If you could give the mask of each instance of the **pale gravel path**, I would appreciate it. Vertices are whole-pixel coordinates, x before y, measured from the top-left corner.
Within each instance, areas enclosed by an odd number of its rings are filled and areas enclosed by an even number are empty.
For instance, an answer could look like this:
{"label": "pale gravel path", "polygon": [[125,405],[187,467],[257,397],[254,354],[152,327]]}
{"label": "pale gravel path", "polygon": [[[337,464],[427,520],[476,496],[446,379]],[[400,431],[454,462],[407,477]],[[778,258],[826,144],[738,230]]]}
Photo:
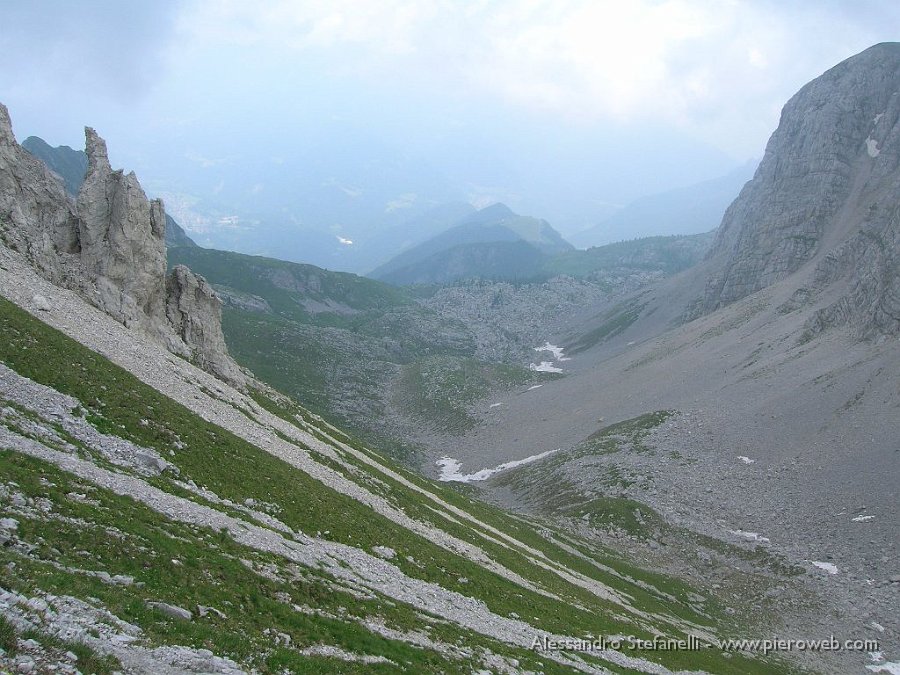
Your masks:
{"label": "pale gravel path", "polygon": [[[0,431],[0,445],[51,463],[76,476],[115,493],[138,501],[176,522],[206,527],[216,531],[226,530],[235,542],[253,549],[274,554],[294,563],[324,571],[338,579],[357,584],[428,613],[435,614],[463,628],[517,647],[530,648],[536,636],[548,635],[549,639],[563,641],[572,637],[547,634],[522,621],[493,614],[484,603],[431,583],[409,578],[392,564],[356,548],[295,533],[296,540],[287,539],[279,533],[233,517],[204,505],[167,493],[134,476],[109,471],[72,455],[54,450],[2,427]],[[613,651],[594,653],[617,665],[656,675],[666,675],[673,672],[660,665]],[[587,673],[605,672],[565,652],[543,652],[544,657]]]}

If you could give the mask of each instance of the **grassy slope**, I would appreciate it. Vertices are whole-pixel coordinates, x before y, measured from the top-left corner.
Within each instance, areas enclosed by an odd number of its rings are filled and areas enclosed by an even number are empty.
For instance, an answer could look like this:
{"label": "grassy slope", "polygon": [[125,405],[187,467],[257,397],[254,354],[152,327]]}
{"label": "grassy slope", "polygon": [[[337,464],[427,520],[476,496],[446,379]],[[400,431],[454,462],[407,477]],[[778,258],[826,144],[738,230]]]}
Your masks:
{"label": "grassy slope", "polygon": [[[169,265],[186,264],[219,288],[265,299],[272,311],[251,311],[230,304],[223,309],[223,330],[232,356],[263,380],[326,418],[348,427],[398,458],[411,460],[416,450],[399,441],[376,436],[364,420],[379,420],[391,400],[413,423],[460,429],[471,422],[465,410],[473,395],[536,377],[524,369],[483,363],[474,359],[475,345],[464,326],[421,308],[405,290],[370,279],[272,259],[198,248],[169,248]],[[449,398],[423,380],[423,373],[441,382],[453,383],[462,377],[468,384],[463,398]],[[303,306],[311,301],[337,308],[333,311],[308,312]],[[478,378],[466,377],[477,372]]]}
{"label": "grassy slope", "polygon": [[167,256],[170,267],[179,264],[184,264],[214,284],[264,298],[276,314],[284,318],[307,323],[320,323],[352,326],[357,322],[350,318],[340,320],[342,315],[331,312],[313,313],[305,309],[302,303],[306,300],[340,303],[357,313],[388,309],[408,304],[410,300],[403,290],[353,274],[326,270],[311,265],[297,264],[260,256],[252,256],[231,252],[190,247],[168,248]]}
{"label": "grassy slope", "polygon": [[[56,513],[85,519],[99,533],[113,526],[121,537],[89,537],[57,520],[20,518],[23,538],[41,542],[37,559],[24,559],[8,549],[0,551],[0,584],[24,591],[37,588],[101,600],[122,618],[142,627],[151,641],[205,647],[271,673],[285,667],[311,672],[328,672],[334,661],[299,656],[296,651],[274,646],[262,630],[269,628],[292,635],[294,644],[329,643],[353,651],[386,656],[408,672],[455,671],[440,654],[374,635],[346,616],[378,617],[399,630],[422,628],[422,620],[411,608],[377,597],[367,601],[338,590],[325,573],[304,568],[297,579],[285,570],[284,560],[244,548],[219,533],[175,523],[134,501],[88,485],[42,462],[6,450],[0,454],[3,482],[14,481],[28,496],[49,499]],[[45,325],[6,301],[0,301],[0,360],[23,375],[75,397],[103,430],[156,449],[176,464],[182,475],[237,503],[254,499],[278,505],[280,520],[295,529],[365,549],[388,544],[400,554],[395,563],[409,576],[434,582],[482,600],[498,615],[518,615],[545,630],[571,635],[620,633],[646,635],[644,630],[622,619],[620,612],[583,589],[535,565],[519,546],[502,546],[484,539],[484,527],[495,527],[544,552],[552,561],[629,592],[639,608],[708,623],[721,618],[697,616],[687,601],[667,601],[665,593],[683,597],[685,590],[677,581],[658,579],[659,593],[627,583],[548,541],[535,526],[399,470],[405,478],[480,519],[481,525],[453,522],[434,512],[430,499],[377,472],[383,492],[408,514],[433,523],[460,538],[477,543],[497,561],[562,598],[562,603],[525,589],[413,533],[350,498],[338,494],[293,467],[191,413],[101,357]],[[563,670],[538,654],[504,645],[449,624],[437,624],[430,630],[431,639],[489,649],[518,659],[521,667],[553,672]],[[716,673],[770,672],[766,664],[741,658],[723,659],[715,651],[642,653],[638,656],[681,667],[701,667]],[[148,609],[142,600],[153,598],[186,605],[196,603],[220,607],[229,618],[210,622],[176,623]],[[77,567],[131,575],[146,585],[125,589],[52,567],[50,559]],[[636,573],[627,562],[578,542],[588,556],[629,574]],[[242,560],[279,567],[285,576],[281,581],[248,574]],[[295,405],[267,400],[265,404],[290,419],[298,414],[315,421]],[[378,672],[379,666],[344,665],[344,672]],[[313,616],[290,611],[290,603],[322,610]],[[76,503],[67,494],[88,492],[95,504]],[[169,478],[154,479],[159,488],[181,494]],[[362,478],[374,469],[353,459]],[[171,458],[172,439],[178,439],[185,446]],[[5,562],[18,563],[12,575]]]}

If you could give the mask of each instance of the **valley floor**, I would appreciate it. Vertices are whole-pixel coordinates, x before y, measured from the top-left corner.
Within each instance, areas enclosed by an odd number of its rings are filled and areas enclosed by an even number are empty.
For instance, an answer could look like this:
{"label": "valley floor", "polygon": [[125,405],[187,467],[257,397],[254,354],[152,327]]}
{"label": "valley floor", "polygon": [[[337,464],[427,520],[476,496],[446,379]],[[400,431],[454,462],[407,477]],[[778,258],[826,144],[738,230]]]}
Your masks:
{"label": "valley floor", "polygon": [[[877,642],[880,648],[835,656],[798,655],[827,672],[892,672],[900,654],[900,530],[897,438],[900,433],[900,392],[890,374],[900,362],[900,346],[896,339],[864,344],[837,330],[810,342],[797,341],[798,320],[779,311],[789,290],[775,288],[650,340],[628,330],[596,348],[557,362],[564,374],[539,386],[518,386],[478,400],[470,408],[480,422],[461,435],[434,434],[422,444],[433,449],[422,470],[438,478],[448,455],[471,489],[506,508],[561,519],[567,528],[628,550],[657,570],[692,580],[719,597],[731,612],[759,621],[767,633],[806,639],[832,635]],[[548,338],[560,344],[576,344],[586,329],[583,316]],[[548,453],[542,460],[474,482],[482,470]],[[647,424],[634,439],[626,427],[609,423],[632,418]],[[735,586],[736,569],[751,575]],[[592,313],[608,317],[608,306]]]}

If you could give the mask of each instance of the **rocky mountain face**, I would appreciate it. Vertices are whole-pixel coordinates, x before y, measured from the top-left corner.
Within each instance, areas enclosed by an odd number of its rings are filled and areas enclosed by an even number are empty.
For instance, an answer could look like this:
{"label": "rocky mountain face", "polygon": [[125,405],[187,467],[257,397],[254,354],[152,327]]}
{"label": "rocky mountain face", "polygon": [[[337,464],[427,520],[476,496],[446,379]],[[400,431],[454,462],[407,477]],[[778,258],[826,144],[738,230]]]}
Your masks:
{"label": "rocky mountain face", "polygon": [[[68,194],[76,199],[88,172],[88,157],[86,152],[66,146],[52,147],[39,137],[31,136],[22,143],[21,147],[40,160],[55,174],[61,178]],[[196,244],[170,215],[166,214],[165,242],[168,247],[183,246],[196,246]]]}
{"label": "rocky mountain face", "polygon": [[757,172],[726,213],[709,256],[717,268],[708,281],[703,299],[689,311],[689,318],[731,303],[800,271],[805,273],[803,284],[785,310],[806,306],[813,310],[805,328],[812,333],[837,325],[849,324],[854,333],[862,337],[900,332],[900,277],[897,273],[900,213],[900,44],[885,42],[842,62],[802,88],[786,105]]}
{"label": "rocky mountain face", "polygon": [[81,292],[90,302],[126,326],[136,328],[167,346],[172,352],[191,359],[227,381],[243,384],[244,377],[225,351],[220,322],[220,301],[204,282],[185,268],[166,278],[165,212],[161,200],[148,200],[135,175],[110,168],[105,142],[91,128],[86,129],[87,172],[74,203],[67,195],[63,183],[38,160],[16,143],[7,109],[0,104],[0,235],[9,248],[19,251],[48,281]]}

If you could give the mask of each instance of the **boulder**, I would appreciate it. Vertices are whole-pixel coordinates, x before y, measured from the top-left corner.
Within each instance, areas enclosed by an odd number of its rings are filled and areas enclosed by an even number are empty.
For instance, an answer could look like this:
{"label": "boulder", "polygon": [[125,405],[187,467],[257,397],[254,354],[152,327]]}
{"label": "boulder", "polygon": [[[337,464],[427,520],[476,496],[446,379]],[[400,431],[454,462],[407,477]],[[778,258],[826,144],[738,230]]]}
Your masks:
{"label": "boulder", "polygon": [[181,621],[193,621],[193,614],[188,610],[181,607],[162,602],[147,601],[147,605],[169,617]]}

